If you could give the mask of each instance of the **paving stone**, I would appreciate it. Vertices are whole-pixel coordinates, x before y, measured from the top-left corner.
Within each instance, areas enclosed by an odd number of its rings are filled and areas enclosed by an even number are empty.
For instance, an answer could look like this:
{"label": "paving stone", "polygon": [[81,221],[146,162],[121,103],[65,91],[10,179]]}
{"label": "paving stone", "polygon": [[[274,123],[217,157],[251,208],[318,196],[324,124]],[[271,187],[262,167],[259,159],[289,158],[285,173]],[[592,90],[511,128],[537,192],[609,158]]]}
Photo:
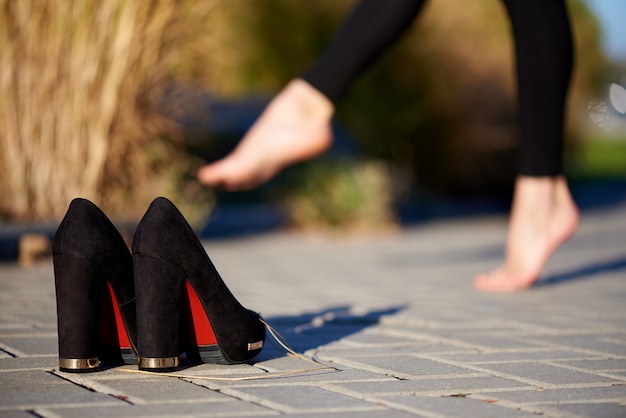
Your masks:
{"label": "paving stone", "polygon": [[0,378],[2,382],[2,389],[0,393],[0,406],[23,406],[49,404],[64,404],[94,402],[103,402],[114,404],[118,402],[107,394],[92,392],[44,371],[31,371],[27,370],[16,372],[0,372]]}
{"label": "paving stone", "polygon": [[[156,417],[161,416],[174,417],[231,417],[254,416],[274,416],[278,414],[261,406],[247,402],[234,400],[225,402],[210,402],[176,403],[140,405],[91,406],[87,408],[83,406],[55,408],[45,408],[45,411],[49,411],[58,417],[67,418],[95,418],[106,417],[110,418],[123,417]],[[41,416],[47,416],[44,411]]]}
{"label": "paving stone", "polygon": [[[559,412],[564,415],[567,414],[574,414],[578,417],[603,418],[622,418],[626,416],[626,405],[614,403],[605,403],[591,402],[589,403],[562,403],[545,405],[550,411]],[[542,405],[536,405],[541,407]]]}
{"label": "paving stone", "polygon": [[0,416],[3,418],[32,418],[35,416],[27,410],[19,410],[15,409],[11,410],[1,410],[0,408]]}
{"label": "paving stone", "polygon": [[326,411],[307,413],[289,413],[288,416],[292,418],[328,418],[328,416],[339,416],[342,418],[414,418],[415,414],[402,411],[385,408],[381,408],[373,411],[369,411],[365,410],[361,411],[341,411],[341,413],[334,414],[330,414]]}
{"label": "paving stone", "polygon": [[361,357],[384,356],[394,356],[413,355],[417,356],[427,354],[437,356],[443,353],[459,352],[458,347],[449,346],[444,344],[428,344],[424,343],[411,345],[386,347],[383,345],[368,347],[355,347],[343,346],[325,347],[315,350],[315,354],[320,358],[346,358],[357,359]]}
{"label": "paving stone", "polygon": [[396,376],[412,378],[422,378],[431,376],[460,376],[474,374],[478,374],[475,371],[431,360],[419,358],[411,356],[381,356],[379,357],[360,357],[353,361],[344,359],[337,360],[338,363],[344,363],[353,367],[370,368],[374,370]]}
{"label": "paving stone", "polygon": [[256,367],[266,370],[270,372],[284,372],[300,370],[312,368],[321,367],[322,366],[316,366],[302,359],[291,356],[287,358],[283,353],[283,355],[266,360],[260,362],[256,364]]}
{"label": "paving stone", "polygon": [[591,371],[605,371],[614,373],[621,370],[621,371],[626,372],[626,358],[622,359],[589,359],[577,360],[559,361],[556,363],[567,365],[586,370]]}
{"label": "paving stone", "polygon": [[[42,301],[33,301],[28,305],[20,304],[14,308],[18,313],[16,314],[23,323],[31,325],[43,329],[56,330],[57,323],[56,322],[56,305],[53,303],[47,304],[46,308],[42,310]],[[48,297],[54,299],[54,294]]]}
{"label": "paving stone", "polygon": [[414,346],[420,344],[414,340],[386,335],[383,328],[378,327],[376,328],[369,328],[365,330],[367,332],[362,331],[349,336],[337,341],[337,346],[347,345],[351,347],[366,347],[368,348],[380,346],[389,347],[401,347],[409,345]]}
{"label": "paving stone", "polygon": [[525,349],[539,348],[541,345],[537,343],[527,342],[515,337],[509,336],[503,336],[491,335],[477,332],[467,335],[467,332],[455,333],[444,332],[438,335],[444,338],[453,340],[479,347],[481,351],[488,350]]}
{"label": "paving stone", "polygon": [[[563,346],[566,346],[581,350],[587,350],[601,354],[622,356],[626,356],[626,345],[622,344],[618,344],[610,341],[604,340],[601,335],[593,334],[591,335],[573,335],[551,336],[536,337],[535,341],[545,341]],[[622,341],[626,340],[626,333],[620,336]]]}
{"label": "paving stone", "polygon": [[2,338],[2,342],[5,348],[3,349],[11,353],[19,353],[18,356],[23,354],[31,356],[46,355],[58,355],[58,337],[55,335],[51,335],[47,333],[39,335],[31,335],[19,338],[15,337]]}
{"label": "paving stone", "polygon": [[34,369],[38,369],[49,370],[58,366],[58,356],[54,355],[55,356],[35,357],[23,357],[23,358],[8,356],[5,358],[0,358],[0,373],[5,370]]}
{"label": "paving stone", "polygon": [[204,364],[198,365],[188,365],[180,367],[178,369],[167,374],[138,371],[136,365],[126,365],[105,369],[96,373],[90,374],[90,378],[94,380],[115,380],[138,379],[171,379],[176,377],[169,377],[169,374],[176,376],[207,376],[232,377],[251,376],[264,373],[264,371],[258,368],[247,364],[227,365]]}
{"label": "paving stone", "polygon": [[338,386],[347,390],[365,395],[380,396],[388,396],[412,394],[426,392],[431,392],[437,394],[447,394],[460,393],[465,394],[480,391],[486,391],[495,389],[523,387],[528,385],[507,379],[492,377],[479,377],[475,376],[464,378],[445,378],[410,380],[402,380],[371,382],[355,382],[333,383],[334,386]]}
{"label": "paving stone", "polygon": [[548,384],[579,384],[602,383],[617,383],[617,380],[596,375],[562,368],[543,363],[531,362],[520,362],[518,363],[510,363],[506,364],[502,363],[494,364],[478,365],[483,369],[490,370],[510,376],[515,376],[532,381],[539,385]]}
{"label": "paving stone", "polygon": [[[472,364],[483,363],[481,364],[504,362],[504,363],[517,362],[521,360],[530,361],[536,361],[540,360],[556,362],[560,362],[566,364],[575,364],[582,357],[592,357],[576,351],[555,350],[547,349],[520,349],[501,352],[480,352],[444,353],[436,354],[435,356],[442,359],[468,364]],[[604,361],[604,359],[591,359],[587,361]],[[569,361],[563,361],[563,359],[576,359]]]}
{"label": "paving stone", "polygon": [[45,327],[37,327],[24,325],[24,326],[0,329],[0,339],[3,340],[6,338],[25,338],[29,336],[35,336],[42,337],[43,335],[56,337],[57,333],[56,328],[52,329]]}
{"label": "paving stone", "polygon": [[[8,310],[3,305],[3,309],[0,313],[0,333],[12,332],[14,330],[28,329],[29,330],[33,328],[21,322],[13,316],[8,314]],[[1,263],[0,266],[1,269]]]}
{"label": "paving stone", "polygon": [[436,416],[455,417],[465,418],[470,416],[479,417],[487,417],[491,416],[504,417],[527,417],[532,414],[517,409],[502,406],[465,397],[447,397],[413,396],[398,396],[394,397],[384,398],[383,403],[393,406],[397,405],[405,407],[411,411],[418,414],[435,414]]}
{"label": "paving stone", "polygon": [[187,379],[201,385],[206,382],[213,387],[213,385],[220,387],[239,387],[270,386],[274,387],[283,386],[291,386],[296,384],[309,383],[313,383],[317,385],[324,384],[342,382],[389,382],[395,380],[388,376],[358,369],[345,369],[340,371],[330,370],[309,371],[294,375],[280,376],[275,378],[239,381],[227,381],[196,378]]}
{"label": "paving stone", "polygon": [[219,365],[217,364],[202,364],[190,367],[180,372],[186,374],[199,375],[222,376],[226,377],[230,376],[234,377],[244,375],[246,376],[265,373],[264,372],[263,368],[264,362],[257,362],[257,358],[254,359],[254,365],[246,364]]}
{"label": "paving stone", "polygon": [[4,410],[5,409],[0,409],[0,416],[3,418],[32,418],[36,415],[34,415],[29,411],[31,410],[14,409]]}
{"label": "paving stone", "polygon": [[[51,372],[66,380],[79,382],[76,384],[91,383],[89,382],[106,384],[106,381],[113,380],[135,380],[139,381],[144,380],[155,379],[154,373],[143,373],[138,371],[137,365],[107,366],[100,365],[100,367],[97,371],[90,373],[75,373],[61,372],[56,366]],[[162,375],[157,376],[166,379],[169,377]]]}
{"label": "paving stone", "polygon": [[338,413],[338,411],[363,410],[373,410],[377,407],[373,404],[368,404],[356,399],[315,386],[293,385],[295,386],[265,387],[247,387],[228,389],[225,393],[233,395],[249,401],[258,403],[272,409],[275,409],[283,412],[310,411],[320,411],[324,410]]}
{"label": "paving stone", "polygon": [[556,402],[579,401],[592,401],[605,400],[626,399],[626,386],[608,386],[570,388],[540,389],[541,388],[519,391],[486,392],[482,394],[486,397],[511,401],[519,403],[539,403]]}
{"label": "paving stone", "polygon": [[394,327],[386,326],[384,330],[386,335],[391,335],[395,337],[402,337],[426,344],[429,344],[436,350],[437,345],[441,347],[440,351],[468,351],[466,350],[483,351],[489,348],[477,343],[463,341],[459,339],[443,336],[440,332],[431,330],[412,329],[409,327],[402,328],[395,326]]}
{"label": "paving stone", "polygon": [[105,385],[114,389],[119,393],[146,401],[156,401],[160,402],[184,400],[186,402],[192,402],[198,400],[225,400],[226,396],[208,389],[180,379],[163,377],[164,378],[157,378],[138,380],[110,380],[102,381]]}

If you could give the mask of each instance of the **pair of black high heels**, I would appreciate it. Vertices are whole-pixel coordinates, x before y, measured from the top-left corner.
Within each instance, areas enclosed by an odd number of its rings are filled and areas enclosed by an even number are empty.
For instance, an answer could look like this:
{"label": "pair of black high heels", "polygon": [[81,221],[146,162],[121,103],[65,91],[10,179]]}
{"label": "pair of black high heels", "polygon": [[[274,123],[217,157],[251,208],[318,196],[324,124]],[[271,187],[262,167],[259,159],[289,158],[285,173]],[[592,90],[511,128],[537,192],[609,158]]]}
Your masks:
{"label": "pair of black high heels", "polygon": [[104,213],[88,200],[74,198],[56,233],[53,244],[53,258],[57,303],[60,369],[69,372],[86,372],[98,370],[100,362],[111,365],[137,363],[140,370],[165,371],[178,367],[180,354],[185,353],[190,361],[223,364],[241,363],[251,359],[261,351],[265,337],[265,328],[258,314],[243,307],[227,288],[194,232],[177,208],[168,199],[160,197],[153,201],[136,229],[132,245],[132,255],[122,237]]}

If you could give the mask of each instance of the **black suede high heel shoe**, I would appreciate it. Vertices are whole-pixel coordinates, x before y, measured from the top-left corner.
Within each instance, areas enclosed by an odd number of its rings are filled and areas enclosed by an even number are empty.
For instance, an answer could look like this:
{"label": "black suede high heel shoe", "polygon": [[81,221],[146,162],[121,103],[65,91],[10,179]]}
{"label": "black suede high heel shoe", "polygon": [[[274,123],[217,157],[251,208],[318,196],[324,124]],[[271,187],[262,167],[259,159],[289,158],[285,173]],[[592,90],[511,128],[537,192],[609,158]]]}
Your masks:
{"label": "black suede high heel shoe", "polygon": [[177,367],[179,355],[185,352],[188,358],[208,363],[229,364],[245,362],[256,356],[264,345],[265,329],[257,314],[243,307],[231,293],[219,275],[194,232],[177,208],[168,199],[160,197],[153,201],[137,228],[133,243],[133,255],[137,301],[138,357],[139,370],[165,371]]}
{"label": "black suede high heel shoe", "polygon": [[59,347],[59,366],[62,371],[73,372],[86,372],[98,370],[100,361],[112,365],[136,363],[135,345],[136,337],[134,284],[131,254],[122,237],[104,213],[90,201],[78,198],[72,201],[64,218],[57,229],[53,243],[53,260],[56,292]]}

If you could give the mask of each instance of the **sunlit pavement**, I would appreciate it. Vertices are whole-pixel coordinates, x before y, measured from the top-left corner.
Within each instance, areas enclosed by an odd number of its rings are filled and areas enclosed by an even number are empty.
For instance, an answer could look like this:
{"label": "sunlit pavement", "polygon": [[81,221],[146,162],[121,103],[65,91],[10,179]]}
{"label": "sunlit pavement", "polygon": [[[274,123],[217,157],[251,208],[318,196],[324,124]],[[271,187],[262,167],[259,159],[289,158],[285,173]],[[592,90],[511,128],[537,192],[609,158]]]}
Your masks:
{"label": "sunlit pavement", "polygon": [[[622,417],[626,416],[626,202],[584,213],[581,226],[576,235],[553,256],[539,283],[527,292],[505,295],[483,294],[472,289],[473,274],[495,267],[501,259],[507,219],[499,216],[427,222],[401,231],[358,235],[278,233],[204,242],[207,250],[231,290],[246,307],[260,312],[295,350],[319,361],[316,365],[288,355],[269,338],[260,356],[251,364],[230,366],[212,365],[187,366],[174,373],[179,377],[131,373],[137,367],[125,366],[87,374],[68,374],[57,371],[56,313],[51,260],[26,270],[11,262],[0,264],[0,417],[276,416],[321,417],[497,416],[502,417]],[[228,379],[254,376],[249,380]]]}

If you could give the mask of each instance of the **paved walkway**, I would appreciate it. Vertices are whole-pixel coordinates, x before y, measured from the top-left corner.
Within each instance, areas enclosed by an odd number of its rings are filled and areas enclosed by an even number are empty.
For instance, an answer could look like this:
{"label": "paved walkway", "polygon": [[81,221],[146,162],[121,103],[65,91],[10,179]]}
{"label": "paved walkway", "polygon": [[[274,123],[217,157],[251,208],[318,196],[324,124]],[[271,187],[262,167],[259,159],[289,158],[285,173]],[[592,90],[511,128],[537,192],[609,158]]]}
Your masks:
{"label": "paved walkway", "polygon": [[261,312],[295,349],[339,370],[326,369],[274,378],[236,381],[215,379],[264,376],[316,367],[304,361],[286,356],[281,348],[268,344],[254,364],[233,366],[200,365],[178,371],[179,377],[135,374],[131,365],[90,374],[66,374],[56,370],[56,319],[51,262],[24,271],[13,263],[0,264],[0,417],[56,417],[235,416],[258,417],[285,415],[292,417],[490,417],[626,417],[626,206],[586,213],[578,234],[553,257],[540,284],[523,293],[511,295],[484,295],[471,289],[472,274],[495,266],[501,257],[506,219],[493,218],[432,222],[395,234],[354,238],[283,234],[206,242],[206,248],[231,289],[246,306]]}

